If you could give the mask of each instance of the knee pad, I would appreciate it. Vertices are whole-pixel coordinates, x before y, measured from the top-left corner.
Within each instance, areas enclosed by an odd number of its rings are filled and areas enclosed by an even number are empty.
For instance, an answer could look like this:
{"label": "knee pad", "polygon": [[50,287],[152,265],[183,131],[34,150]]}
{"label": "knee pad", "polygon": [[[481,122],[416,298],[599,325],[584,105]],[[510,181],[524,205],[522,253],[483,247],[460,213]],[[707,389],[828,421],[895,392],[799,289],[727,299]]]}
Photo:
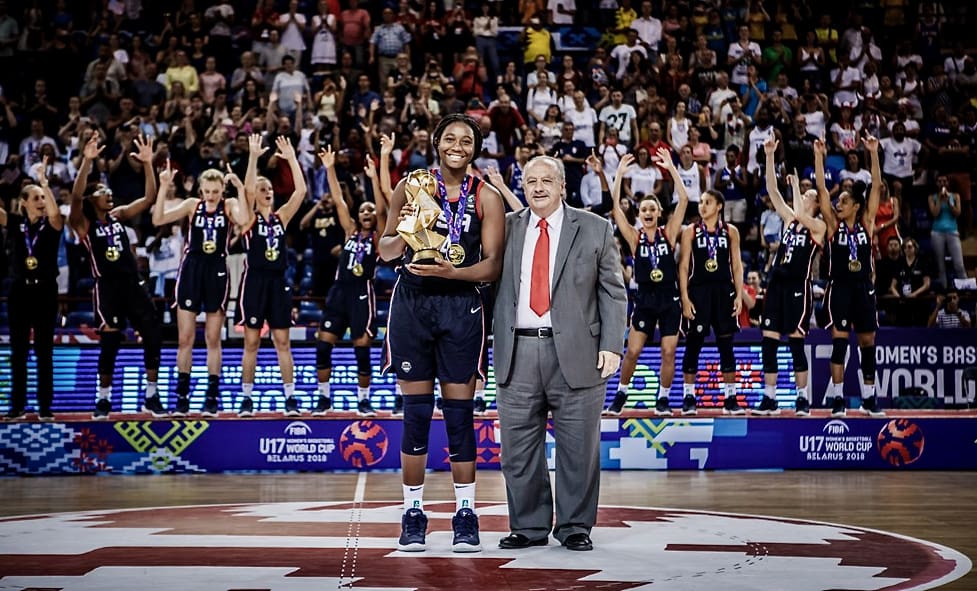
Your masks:
{"label": "knee pad", "polygon": [[120,331],[106,331],[101,333],[100,340],[101,345],[98,363],[98,370],[100,375],[110,375],[114,373],[116,359],[124,337]]}
{"label": "knee pad", "polygon": [[318,340],[316,346],[316,370],[324,370],[331,369],[332,365],[331,360],[331,356],[334,345],[330,343],[320,340]]}
{"label": "knee pad", "polygon": [[370,351],[370,346],[357,346],[353,348],[357,366],[357,374],[360,376],[372,376],[372,369]]}
{"label": "knee pad", "polygon": [[733,349],[733,339],[732,335],[716,337],[717,348],[720,356],[720,371],[726,373],[735,371],[736,367],[736,361]]}
{"label": "knee pad", "polygon": [[844,364],[848,346],[848,338],[834,338],[832,341],[832,352],[830,360],[832,364],[842,365]]}
{"label": "knee pad", "polygon": [[682,366],[682,370],[684,374],[697,374],[698,366],[699,355],[704,342],[703,336],[695,335],[689,335],[686,340],[686,346]]}
{"label": "knee pad", "polygon": [[145,334],[141,334],[143,339],[144,355],[144,365],[147,370],[158,370],[160,365],[162,341],[162,337],[159,326],[147,328]]}
{"label": "knee pad", "polygon": [[876,350],[876,345],[873,345],[860,347],[861,355],[860,363],[864,380],[874,382],[876,371],[876,358],[875,354]]}
{"label": "knee pad", "polygon": [[443,398],[443,409],[444,421],[447,434],[450,458],[454,462],[468,462],[475,461],[476,451],[473,418],[474,400],[460,400]]}
{"label": "knee pad", "polygon": [[417,456],[427,454],[430,428],[435,402],[433,393],[422,395],[403,395],[403,433],[401,450],[404,454]]}
{"label": "knee pad", "polygon": [[792,356],[794,369],[795,372],[804,372],[809,370],[808,362],[805,350],[804,348],[805,342],[804,338],[793,337],[788,339],[789,348]]}
{"label": "knee pad", "polygon": [[762,342],[762,360],[763,372],[766,374],[775,374],[778,372],[777,353],[780,345],[780,341],[771,337],[763,337]]}

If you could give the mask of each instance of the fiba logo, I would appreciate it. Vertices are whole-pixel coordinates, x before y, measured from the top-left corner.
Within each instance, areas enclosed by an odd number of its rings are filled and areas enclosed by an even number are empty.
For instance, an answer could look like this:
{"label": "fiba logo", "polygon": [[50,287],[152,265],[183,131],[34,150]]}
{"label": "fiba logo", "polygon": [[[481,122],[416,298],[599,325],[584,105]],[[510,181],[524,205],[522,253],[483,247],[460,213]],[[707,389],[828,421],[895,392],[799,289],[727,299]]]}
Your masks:
{"label": "fiba logo", "polygon": [[339,444],[341,455],[351,466],[358,468],[373,466],[383,459],[388,449],[389,441],[387,434],[378,422],[367,420],[352,422],[341,434]]}
{"label": "fiba logo", "polygon": [[822,432],[831,435],[843,435],[848,433],[849,428],[845,422],[838,420],[832,420],[825,424]]}
{"label": "fiba logo", "polygon": [[311,427],[305,423],[300,421],[296,421],[288,424],[284,429],[285,435],[303,437],[311,434]]}
{"label": "fiba logo", "polygon": [[882,428],[877,437],[879,453],[884,460],[894,466],[903,466],[913,463],[921,457],[924,447],[924,435],[919,425],[907,419],[893,419]]}

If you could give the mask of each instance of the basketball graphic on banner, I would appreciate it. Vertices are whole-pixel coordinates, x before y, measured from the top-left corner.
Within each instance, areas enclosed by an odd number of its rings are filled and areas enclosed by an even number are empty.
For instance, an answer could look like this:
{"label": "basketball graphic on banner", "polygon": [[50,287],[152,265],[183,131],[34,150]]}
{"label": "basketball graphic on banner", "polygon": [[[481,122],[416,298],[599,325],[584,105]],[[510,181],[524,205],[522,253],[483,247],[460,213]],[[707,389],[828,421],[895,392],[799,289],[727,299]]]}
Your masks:
{"label": "basketball graphic on banner", "polygon": [[918,424],[908,419],[893,419],[884,426],[879,433],[877,438],[879,452],[882,458],[893,466],[903,466],[913,463],[921,457],[924,447],[924,435]]}
{"label": "basketball graphic on banner", "polygon": [[351,466],[358,468],[369,467],[381,461],[387,452],[389,440],[386,432],[378,422],[368,420],[352,422],[341,434],[339,444],[341,455]]}

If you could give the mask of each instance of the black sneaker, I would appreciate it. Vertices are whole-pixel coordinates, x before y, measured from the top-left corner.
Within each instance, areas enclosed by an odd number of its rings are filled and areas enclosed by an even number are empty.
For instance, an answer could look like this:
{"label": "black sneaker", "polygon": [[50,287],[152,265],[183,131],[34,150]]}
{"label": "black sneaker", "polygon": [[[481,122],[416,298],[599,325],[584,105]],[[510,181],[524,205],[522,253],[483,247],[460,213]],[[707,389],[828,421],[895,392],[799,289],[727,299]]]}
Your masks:
{"label": "black sneaker", "polygon": [[694,395],[687,395],[683,397],[682,411],[681,409],[681,415],[692,416],[697,414],[696,399]]}
{"label": "black sneaker", "polygon": [[452,551],[457,553],[476,552],[483,550],[480,543],[478,516],[469,508],[463,508],[456,513],[452,519],[453,538],[452,547]]}
{"label": "black sneaker", "polygon": [[476,397],[473,402],[473,410],[475,416],[483,416],[486,414],[487,406],[485,399],[482,397]]}
{"label": "black sneaker", "polygon": [[404,406],[403,395],[394,395],[394,405],[392,411],[392,416],[403,416],[404,412]]}
{"label": "black sneaker", "polygon": [[20,409],[11,408],[3,417],[7,420],[16,420],[24,418],[27,414],[25,409],[22,408]]}
{"label": "black sneaker", "polygon": [[659,396],[657,399],[654,411],[656,415],[661,416],[672,416],[672,410],[670,407],[669,400],[668,396]]}
{"label": "black sneaker", "polygon": [[758,407],[751,410],[751,414],[764,416],[779,415],[780,411],[777,400],[764,395]]}
{"label": "black sneaker", "polygon": [[726,396],[724,400],[723,409],[723,414],[734,415],[744,415],[746,411],[739,403],[735,396]]}
{"label": "black sneaker", "polygon": [[38,411],[38,419],[43,422],[50,422],[55,420],[55,417],[51,410],[43,408]]}
{"label": "black sneaker", "polygon": [[219,402],[217,396],[207,396],[201,410],[201,416],[209,418],[214,418],[218,417],[219,411]]}
{"label": "black sneaker", "polygon": [[109,415],[112,409],[112,405],[110,400],[106,398],[100,398],[97,402],[92,417],[95,420],[105,420],[109,418]]}
{"label": "black sneaker", "polygon": [[622,412],[627,400],[627,393],[624,391],[618,391],[615,396],[611,404],[604,410],[602,414],[612,416],[619,416]]}
{"label": "black sneaker", "polygon": [[251,397],[243,397],[240,404],[238,411],[238,416],[243,418],[248,417],[254,417],[254,408],[253,401]]}
{"label": "black sneaker", "polygon": [[831,416],[834,417],[844,417],[846,414],[846,402],[844,396],[835,396],[832,401]]}
{"label": "black sneaker", "polygon": [[294,395],[286,398],[285,403],[285,410],[284,412],[285,416],[296,417],[301,416],[302,412],[299,403],[298,399]]}
{"label": "black sneaker", "polygon": [[323,416],[327,414],[331,409],[332,405],[330,397],[319,395],[317,403],[311,414],[314,416]]}
{"label": "black sneaker", "polygon": [[810,405],[807,399],[803,397],[797,397],[795,404],[795,412],[796,416],[810,416],[811,412],[810,409]]}
{"label": "black sneaker", "polygon": [[177,417],[184,417],[188,416],[189,412],[190,406],[189,398],[181,396],[177,399],[174,410],[171,413],[172,416]]}
{"label": "black sneaker", "polygon": [[168,416],[168,413],[162,405],[159,395],[153,395],[155,396],[146,397],[142,409],[143,412],[149,413],[154,417],[159,418]]}
{"label": "black sneaker", "polygon": [[369,399],[363,399],[358,402],[357,411],[357,415],[364,417],[376,417],[376,412],[371,403]]}
{"label": "black sneaker", "polygon": [[419,509],[413,508],[405,512],[402,518],[402,532],[398,541],[398,550],[411,552],[424,551],[426,547],[426,532],[428,520],[424,512]]}
{"label": "black sneaker", "polygon": [[860,412],[875,417],[885,417],[885,412],[878,407],[877,396],[872,396],[868,398],[863,398],[861,403]]}

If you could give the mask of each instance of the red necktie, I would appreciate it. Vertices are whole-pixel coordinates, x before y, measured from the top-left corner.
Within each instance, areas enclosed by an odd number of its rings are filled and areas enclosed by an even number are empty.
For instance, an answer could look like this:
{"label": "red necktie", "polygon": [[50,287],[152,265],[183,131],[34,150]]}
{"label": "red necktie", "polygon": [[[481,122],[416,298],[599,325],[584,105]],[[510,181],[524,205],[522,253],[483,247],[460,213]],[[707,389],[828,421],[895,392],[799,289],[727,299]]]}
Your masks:
{"label": "red necktie", "polygon": [[530,307],[538,316],[542,316],[550,309],[549,260],[549,236],[547,230],[548,225],[545,219],[538,221],[539,233],[534,252],[532,267],[530,295]]}

